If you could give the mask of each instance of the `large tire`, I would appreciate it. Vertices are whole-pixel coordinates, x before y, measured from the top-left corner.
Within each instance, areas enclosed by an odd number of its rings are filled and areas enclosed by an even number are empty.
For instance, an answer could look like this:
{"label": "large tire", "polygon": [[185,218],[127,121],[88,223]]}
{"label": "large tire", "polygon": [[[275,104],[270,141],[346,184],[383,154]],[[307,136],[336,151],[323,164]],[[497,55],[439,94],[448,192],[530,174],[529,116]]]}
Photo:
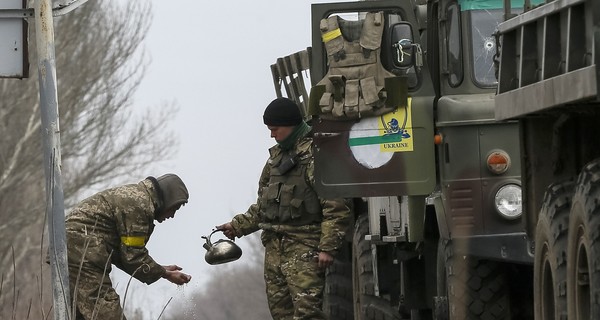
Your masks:
{"label": "large tire", "polygon": [[385,320],[400,319],[399,313],[391,306],[389,301],[375,295],[375,287],[371,249],[371,244],[365,238],[369,230],[367,215],[362,215],[358,217],[355,225],[353,237],[353,281],[354,311],[355,319],[362,320]]}
{"label": "large tire", "polygon": [[534,269],[534,307],[535,319],[542,320],[556,320],[565,319],[567,315],[566,279],[567,263],[566,259],[567,239],[569,215],[574,187],[574,182],[571,181],[550,186],[546,192],[536,227]]}
{"label": "large tire", "polygon": [[600,319],[600,158],[585,166],[579,176],[570,215],[567,254],[567,282],[568,320],[595,320]]}
{"label": "large tire", "polygon": [[[484,320],[511,319],[509,289],[506,272],[502,265],[494,261],[482,260],[472,257],[455,255],[452,241],[448,241],[445,246],[444,252],[444,263],[445,277],[447,286],[446,290],[448,305],[448,319],[455,320]],[[441,287],[438,291],[438,300],[443,291]],[[443,316],[444,312],[436,311]]]}
{"label": "large tire", "polygon": [[326,280],[324,292],[324,303],[323,308],[329,319],[344,320],[354,320],[353,309],[352,278],[352,268],[351,253],[349,248],[343,248],[335,258],[333,265],[328,268],[326,272]]}

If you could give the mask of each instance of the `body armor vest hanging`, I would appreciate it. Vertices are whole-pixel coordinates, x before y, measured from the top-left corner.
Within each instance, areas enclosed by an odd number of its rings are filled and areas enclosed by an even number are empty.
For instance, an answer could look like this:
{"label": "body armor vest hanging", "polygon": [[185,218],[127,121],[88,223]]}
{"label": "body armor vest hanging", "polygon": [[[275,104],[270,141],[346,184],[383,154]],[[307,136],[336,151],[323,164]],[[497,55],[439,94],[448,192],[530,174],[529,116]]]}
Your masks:
{"label": "body armor vest hanging", "polygon": [[384,114],[394,110],[397,106],[387,99],[387,93],[384,86],[387,78],[395,78],[394,74],[385,70],[380,60],[380,48],[384,25],[383,12],[367,13],[364,21],[347,21],[335,16],[321,20],[320,27],[323,41],[327,52],[329,71],[313,90],[319,96],[310,100],[318,103],[321,116],[341,119],[353,119]]}

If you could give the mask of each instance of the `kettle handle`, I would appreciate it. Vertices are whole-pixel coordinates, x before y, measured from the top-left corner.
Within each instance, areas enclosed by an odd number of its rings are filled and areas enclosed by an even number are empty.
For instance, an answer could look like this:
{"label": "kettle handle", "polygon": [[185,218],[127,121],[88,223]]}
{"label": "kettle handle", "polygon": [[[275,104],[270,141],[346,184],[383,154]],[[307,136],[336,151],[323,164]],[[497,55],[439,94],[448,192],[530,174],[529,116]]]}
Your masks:
{"label": "kettle handle", "polygon": [[[202,236],[202,238],[206,239],[208,243],[211,243],[210,240],[211,237],[215,232],[222,231],[222,229],[215,229],[209,234],[208,238],[207,236]],[[232,240],[231,241],[235,242],[235,238]]]}

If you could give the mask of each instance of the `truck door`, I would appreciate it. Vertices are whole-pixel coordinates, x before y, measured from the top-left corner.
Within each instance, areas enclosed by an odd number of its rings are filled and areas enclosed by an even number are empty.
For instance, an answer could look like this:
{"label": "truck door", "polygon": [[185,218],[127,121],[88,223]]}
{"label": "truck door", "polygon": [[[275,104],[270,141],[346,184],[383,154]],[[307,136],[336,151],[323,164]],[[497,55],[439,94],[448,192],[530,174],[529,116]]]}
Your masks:
{"label": "truck door", "polygon": [[[426,195],[432,192],[436,182],[433,124],[433,109],[434,93],[426,66],[420,61],[425,44],[419,33],[421,29],[411,2],[391,1],[312,4],[312,57],[311,78],[313,86],[328,74],[327,54],[319,27],[321,20],[337,14],[341,19],[361,21],[367,12],[383,11],[385,17],[380,60],[385,69],[402,79],[401,85],[386,88],[388,95],[404,95],[403,102],[393,111],[385,114],[348,119],[334,119],[317,114],[313,119],[316,188],[323,197],[366,197],[400,195]],[[398,43],[403,41],[411,46],[408,50],[398,50]]]}

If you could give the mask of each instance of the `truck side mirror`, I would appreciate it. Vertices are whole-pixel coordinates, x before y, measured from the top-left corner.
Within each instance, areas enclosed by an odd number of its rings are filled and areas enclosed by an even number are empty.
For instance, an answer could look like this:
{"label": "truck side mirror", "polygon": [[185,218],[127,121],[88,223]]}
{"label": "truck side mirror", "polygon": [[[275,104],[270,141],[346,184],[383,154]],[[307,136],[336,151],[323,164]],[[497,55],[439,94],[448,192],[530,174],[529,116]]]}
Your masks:
{"label": "truck side mirror", "polygon": [[407,68],[412,66],[415,58],[415,45],[413,44],[412,27],[409,23],[404,22],[400,22],[392,25],[391,39],[392,43],[391,46],[393,51],[392,56],[393,63],[395,68]]}

